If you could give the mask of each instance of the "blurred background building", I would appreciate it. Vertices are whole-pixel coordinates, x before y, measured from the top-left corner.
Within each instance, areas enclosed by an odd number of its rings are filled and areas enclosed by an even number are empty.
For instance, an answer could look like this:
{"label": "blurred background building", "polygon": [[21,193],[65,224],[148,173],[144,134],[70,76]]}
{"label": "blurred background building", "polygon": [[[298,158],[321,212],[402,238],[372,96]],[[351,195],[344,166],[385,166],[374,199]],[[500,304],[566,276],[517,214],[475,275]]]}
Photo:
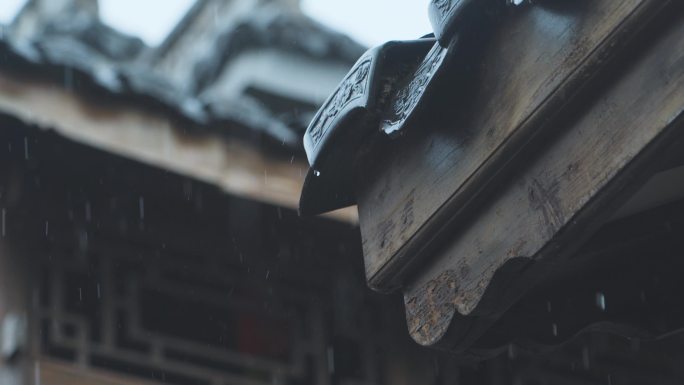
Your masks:
{"label": "blurred background building", "polygon": [[378,297],[366,290],[354,211],[344,211],[327,218],[301,220],[295,210],[306,166],[300,138],[309,119],[365,48],[306,17],[294,0],[198,0],[159,47],[149,47],[139,38],[121,33],[100,20],[97,0],[29,0],[2,32],[0,43],[0,197],[2,225],[0,240],[0,337],[2,348],[0,384],[95,384],[409,384],[436,375],[437,356],[412,344],[405,332],[400,298]]}

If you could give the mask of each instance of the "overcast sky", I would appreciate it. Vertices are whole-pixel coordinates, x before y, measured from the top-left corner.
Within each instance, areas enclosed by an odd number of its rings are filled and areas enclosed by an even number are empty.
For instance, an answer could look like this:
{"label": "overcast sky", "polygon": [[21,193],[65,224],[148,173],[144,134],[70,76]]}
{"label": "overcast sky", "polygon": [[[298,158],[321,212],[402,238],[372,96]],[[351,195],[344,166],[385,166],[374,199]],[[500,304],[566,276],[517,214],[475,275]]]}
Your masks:
{"label": "overcast sky", "polygon": [[[322,23],[346,33],[362,43],[371,46],[393,39],[407,39],[419,37],[430,31],[427,15],[427,0],[301,0],[305,12]],[[101,16],[105,22],[127,33],[139,36],[150,45],[156,45],[160,43],[195,0],[100,0]],[[0,0],[0,23],[8,23],[26,0]]]}
{"label": "overcast sky", "polygon": [[302,7],[305,12],[314,18],[353,37],[360,42],[370,46],[379,44],[389,40],[398,39],[413,39],[425,35],[431,31],[427,16],[427,8],[428,0],[302,0]]}

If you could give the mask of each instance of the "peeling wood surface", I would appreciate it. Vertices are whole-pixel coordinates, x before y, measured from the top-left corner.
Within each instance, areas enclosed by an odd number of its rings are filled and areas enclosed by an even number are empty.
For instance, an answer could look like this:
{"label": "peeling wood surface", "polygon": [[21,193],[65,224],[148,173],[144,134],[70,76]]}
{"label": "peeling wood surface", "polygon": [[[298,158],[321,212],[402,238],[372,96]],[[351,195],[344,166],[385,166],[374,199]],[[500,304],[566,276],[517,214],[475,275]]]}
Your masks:
{"label": "peeling wood surface", "polygon": [[[452,240],[420,274],[405,292],[409,325],[418,313],[425,324],[432,327],[410,328],[414,339],[443,345],[444,323],[454,323],[457,318],[495,317],[513,303],[529,286],[532,275],[541,273],[540,269],[499,275],[500,268],[513,261],[523,259],[547,264],[558,262],[591,235],[601,223],[615,213],[648,178],[659,170],[660,162],[672,154],[680,154],[684,143],[684,14],[680,6],[669,20],[669,26],[656,41],[646,40],[625,62],[630,64],[603,79],[606,90],[587,99],[575,112],[574,118],[554,123],[559,125],[558,136],[547,142],[544,149],[531,158],[528,166],[517,171],[482,208],[462,232],[453,235]],[[428,293],[449,293],[453,286],[459,290],[450,298],[439,295],[438,307]],[[443,274],[450,271],[463,271],[455,282],[444,282]],[[464,342],[451,340],[450,347]],[[466,338],[472,339],[476,337],[471,330]],[[490,281],[496,273],[497,279]]]}
{"label": "peeling wood surface", "polygon": [[445,271],[437,277],[407,295],[405,301],[408,327],[411,335],[420,344],[426,346],[430,345],[435,342],[434,335],[443,336],[450,325],[451,318],[440,316],[444,313],[449,313],[456,304],[455,300],[459,291],[458,284],[458,278],[456,272],[450,269]]}
{"label": "peeling wood surface", "polygon": [[[142,107],[130,105],[96,103],[78,96],[58,86],[24,78],[10,77],[0,73],[0,111],[16,116],[28,123],[51,129],[72,140],[215,185],[234,195],[289,208],[297,208],[302,184],[308,167],[303,158],[294,160],[272,157],[250,143],[209,132],[189,134],[180,124],[165,116],[147,111]],[[355,207],[331,213],[331,217],[355,223],[357,219]]]}
{"label": "peeling wood surface", "polygon": [[[468,111],[462,115],[424,121],[422,128],[374,150],[372,162],[367,162],[359,183],[359,211],[367,273],[370,285],[379,290],[391,290],[401,283],[400,276],[407,266],[424,256],[422,248],[476,197],[483,185],[495,175],[537,131],[541,123],[558,110],[625,41],[652,14],[668,2],[652,0],[594,0],[596,1],[544,2],[505,16],[490,37],[481,37],[484,48],[479,63],[472,70],[477,84],[465,100],[459,100],[453,111]],[[557,221],[556,208],[540,201],[539,206],[550,221]],[[532,195],[546,194],[551,186],[539,185]]]}

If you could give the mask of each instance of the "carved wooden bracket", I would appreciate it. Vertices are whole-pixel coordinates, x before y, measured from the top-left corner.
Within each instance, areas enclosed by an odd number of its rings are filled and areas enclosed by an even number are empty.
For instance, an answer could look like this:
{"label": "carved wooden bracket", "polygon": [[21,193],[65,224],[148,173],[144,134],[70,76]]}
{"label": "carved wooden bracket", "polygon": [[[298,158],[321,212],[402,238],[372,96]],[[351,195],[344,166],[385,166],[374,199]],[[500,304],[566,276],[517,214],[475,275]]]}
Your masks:
{"label": "carved wooden bracket", "polygon": [[357,153],[364,143],[382,130],[389,134],[397,132],[420,106],[423,95],[433,86],[434,80],[442,73],[441,66],[448,50],[440,47],[431,37],[412,41],[393,41],[369,50],[356,64],[319,111],[305,133],[304,144],[311,168],[306,178],[300,202],[300,212],[305,215],[322,213],[354,204],[356,200],[354,188],[353,169]]}

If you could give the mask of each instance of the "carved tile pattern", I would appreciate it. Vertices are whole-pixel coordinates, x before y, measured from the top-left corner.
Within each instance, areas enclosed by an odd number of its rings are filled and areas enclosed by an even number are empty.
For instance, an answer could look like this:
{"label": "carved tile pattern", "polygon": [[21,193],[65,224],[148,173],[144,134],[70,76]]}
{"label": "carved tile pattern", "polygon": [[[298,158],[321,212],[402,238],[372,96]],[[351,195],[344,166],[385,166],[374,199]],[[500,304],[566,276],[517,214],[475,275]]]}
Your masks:
{"label": "carved tile pattern", "polygon": [[392,117],[385,122],[390,125],[389,129],[393,130],[401,123],[408,118],[422,98],[427,86],[444,58],[447,51],[436,45],[435,45],[426,58],[414,72],[409,83],[402,88],[398,89],[391,103],[392,113]]}
{"label": "carved tile pattern", "polygon": [[442,14],[443,16],[445,15],[458,4],[459,1],[447,0],[433,0],[433,3],[436,7]]}
{"label": "carved tile pattern", "polygon": [[371,63],[371,59],[367,59],[355,67],[347,76],[329,100],[322,109],[316,120],[309,129],[309,134],[315,147],[319,145],[329,129],[330,122],[336,118],[340,112],[351,102],[362,96],[367,92],[369,75]]}

